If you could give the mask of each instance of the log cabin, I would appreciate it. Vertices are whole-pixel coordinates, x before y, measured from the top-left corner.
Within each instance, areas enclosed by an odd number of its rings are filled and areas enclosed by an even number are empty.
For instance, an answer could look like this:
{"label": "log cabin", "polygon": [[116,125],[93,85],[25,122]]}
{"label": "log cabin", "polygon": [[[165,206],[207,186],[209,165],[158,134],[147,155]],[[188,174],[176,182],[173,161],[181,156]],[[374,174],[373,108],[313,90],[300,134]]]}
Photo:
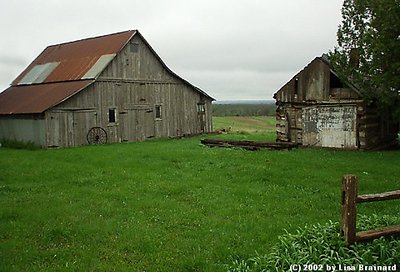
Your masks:
{"label": "log cabin", "polygon": [[278,142],[290,142],[309,147],[318,147],[344,149],[376,149],[393,147],[397,144],[399,127],[397,122],[393,121],[390,115],[381,113],[373,103],[364,101],[362,92],[349,81],[340,79],[325,55],[316,58],[290,80],[273,95],[276,101],[276,130]]}

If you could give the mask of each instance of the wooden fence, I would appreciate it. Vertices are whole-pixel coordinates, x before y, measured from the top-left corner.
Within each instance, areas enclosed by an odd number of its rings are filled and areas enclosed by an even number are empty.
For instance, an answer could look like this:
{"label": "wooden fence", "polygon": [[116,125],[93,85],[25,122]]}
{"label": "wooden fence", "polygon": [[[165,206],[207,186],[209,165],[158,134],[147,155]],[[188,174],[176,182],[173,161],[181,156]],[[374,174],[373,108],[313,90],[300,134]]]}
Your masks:
{"label": "wooden fence", "polygon": [[378,229],[359,232],[356,232],[356,205],[360,203],[379,201],[398,199],[400,199],[400,190],[378,194],[358,195],[358,177],[351,175],[347,175],[342,177],[342,192],[341,207],[342,213],[341,228],[341,232],[348,244],[353,244],[356,242],[376,239],[382,236],[399,235],[400,233],[400,225],[396,225]]}

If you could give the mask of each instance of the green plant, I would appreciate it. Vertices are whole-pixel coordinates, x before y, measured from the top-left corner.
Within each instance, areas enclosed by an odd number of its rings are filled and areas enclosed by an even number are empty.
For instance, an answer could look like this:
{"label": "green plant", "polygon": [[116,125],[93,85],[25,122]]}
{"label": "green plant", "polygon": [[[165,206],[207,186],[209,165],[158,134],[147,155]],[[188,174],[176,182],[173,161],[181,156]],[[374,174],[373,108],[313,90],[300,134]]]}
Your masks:
{"label": "green plant", "polygon": [[[300,228],[294,233],[287,233],[279,237],[279,242],[265,255],[258,255],[245,261],[243,260],[236,260],[228,267],[227,271],[247,271],[289,271],[292,264],[301,265],[313,264],[323,268],[344,265],[355,267],[359,265],[395,265],[400,259],[400,240],[393,237],[386,238],[382,237],[369,242],[359,243],[348,247],[340,234],[340,228],[339,223],[331,221],[325,225],[317,224]],[[371,215],[370,217],[364,215],[359,217],[359,228],[363,230],[399,223],[400,217]]]}

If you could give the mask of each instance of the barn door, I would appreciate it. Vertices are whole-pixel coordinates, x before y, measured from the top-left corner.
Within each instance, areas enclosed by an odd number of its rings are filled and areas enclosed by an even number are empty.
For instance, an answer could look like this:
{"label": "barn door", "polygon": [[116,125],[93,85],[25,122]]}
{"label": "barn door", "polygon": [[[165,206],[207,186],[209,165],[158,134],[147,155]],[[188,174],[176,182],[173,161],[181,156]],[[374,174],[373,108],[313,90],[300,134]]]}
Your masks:
{"label": "barn door", "polygon": [[73,112],[73,134],[74,146],[76,146],[88,144],[87,139],[87,135],[90,129],[96,126],[96,116],[95,111],[77,111]]}
{"label": "barn door", "polygon": [[137,140],[145,140],[149,138],[153,138],[154,136],[155,126],[154,113],[153,109],[149,108],[145,109],[139,109],[135,111],[135,121],[136,127],[135,129],[137,137]]}
{"label": "barn door", "polygon": [[148,108],[150,109],[145,110],[145,132],[145,139],[154,138],[155,134],[155,121],[154,112],[153,108]]}
{"label": "barn door", "polygon": [[122,137],[122,141],[135,141],[139,140],[138,130],[140,129],[138,111],[134,109],[129,109],[124,114],[120,116],[123,119],[122,124],[122,129],[121,133]]}
{"label": "barn door", "polygon": [[127,111],[120,112],[119,117],[120,126],[119,127],[119,134],[121,137],[121,142],[125,142],[130,141],[131,136],[130,133],[130,122],[131,114],[129,110]]}
{"label": "barn door", "polygon": [[47,146],[51,148],[61,147],[65,147],[74,146],[73,126],[74,120],[72,112],[62,111],[54,111],[46,113],[47,134],[46,132],[47,138]]}
{"label": "barn door", "polygon": [[122,123],[121,132],[122,137],[122,141],[138,141],[143,140],[154,137],[155,133],[155,127],[154,112],[152,108],[148,107],[139,106],[132,109],[128,109],[123,115],[121,123]]}

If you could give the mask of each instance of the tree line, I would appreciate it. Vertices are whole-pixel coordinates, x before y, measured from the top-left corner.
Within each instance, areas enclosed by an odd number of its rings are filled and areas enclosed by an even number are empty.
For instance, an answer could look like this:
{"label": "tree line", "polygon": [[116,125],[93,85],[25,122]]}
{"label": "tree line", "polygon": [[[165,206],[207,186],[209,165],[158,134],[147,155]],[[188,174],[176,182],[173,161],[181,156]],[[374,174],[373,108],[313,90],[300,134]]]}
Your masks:
{"label": "tree line", "polygon": [[275,116],[275,112],[276,106],[272,103],[270,104],[213,104],[212,108],[213,116]]}

